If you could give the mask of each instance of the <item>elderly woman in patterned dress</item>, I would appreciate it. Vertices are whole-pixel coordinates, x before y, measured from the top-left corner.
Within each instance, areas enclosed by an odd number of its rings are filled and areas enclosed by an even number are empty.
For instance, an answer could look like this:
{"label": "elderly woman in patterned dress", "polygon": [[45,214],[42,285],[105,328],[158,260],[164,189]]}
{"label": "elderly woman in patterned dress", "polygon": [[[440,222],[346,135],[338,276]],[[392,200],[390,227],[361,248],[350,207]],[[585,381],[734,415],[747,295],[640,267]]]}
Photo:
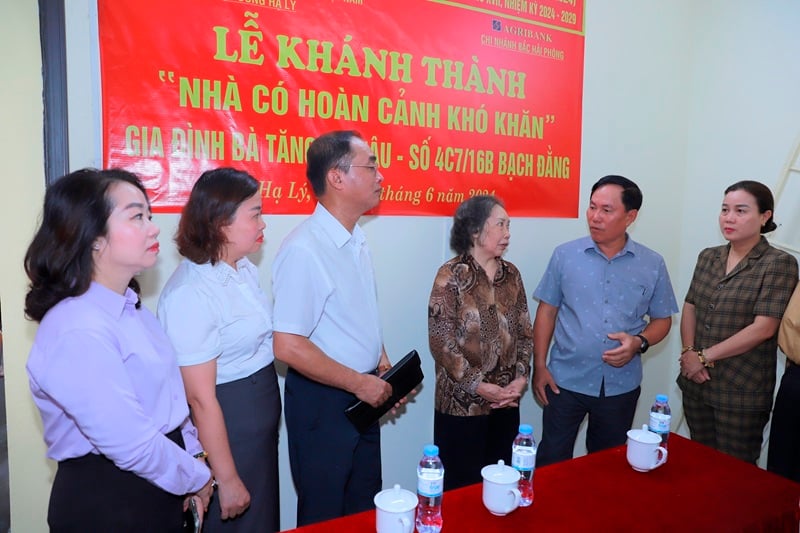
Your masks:
{"label": "elderly woman in patterned dress", "polygon": [[503,459],[510,465],[511,445],[519,426],[519,401],[528,381],[532,351],[532,329],[524,286],[518,268],[501,258],[510,240],[510,221],[502,202],[493,196],[475,196],[461,203],[454,216],[450,245],[457,255],[440,267],[435,278],[429,301],[429,342],[436,369],[434,439],[447,470],[444,486],[447,490],[478,482],[482,466]]}

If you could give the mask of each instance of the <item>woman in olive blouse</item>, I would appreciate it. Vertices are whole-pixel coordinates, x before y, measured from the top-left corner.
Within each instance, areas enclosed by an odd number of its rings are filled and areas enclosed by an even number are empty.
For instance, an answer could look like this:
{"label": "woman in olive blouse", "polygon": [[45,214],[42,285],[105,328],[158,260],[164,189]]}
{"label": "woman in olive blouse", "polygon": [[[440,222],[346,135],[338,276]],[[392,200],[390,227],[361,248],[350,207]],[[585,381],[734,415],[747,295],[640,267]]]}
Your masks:
{"label": "woman in olive blouse", "polygon": [[435,278],[429,301],[429,342],[436,369],[434,439],[446,468],[445,486],[446,490],[481,481],[481,466],[503,459],[510,465],[511,445],[519,426],[519,400],[528,382],[532,349],[532,331],[526,295],[520,273],[514,265],[502,259],[510,238],[510,220],[500,200],[492,196],[476,196],[462,203],[455,213],[450,242],[457,255],[440,267]]}
{"label": "woman in olive blouse", "polygon": [[683,308],[680,329],[683,346],[680,361],[681,370],[677,382],[683,393],[683,406],[692,439],[749,462],[756,463],[760,455],[764,427],[769,419],[775,389],[778,326],[798,278],[798,264],[793,256],[771,246],[761,234],[776,229],[773,219],[774,199],[766,185],[753,181],[741,181],[726,189],[719,218],[720,231],[729,244],[705,249],[700,253]]}

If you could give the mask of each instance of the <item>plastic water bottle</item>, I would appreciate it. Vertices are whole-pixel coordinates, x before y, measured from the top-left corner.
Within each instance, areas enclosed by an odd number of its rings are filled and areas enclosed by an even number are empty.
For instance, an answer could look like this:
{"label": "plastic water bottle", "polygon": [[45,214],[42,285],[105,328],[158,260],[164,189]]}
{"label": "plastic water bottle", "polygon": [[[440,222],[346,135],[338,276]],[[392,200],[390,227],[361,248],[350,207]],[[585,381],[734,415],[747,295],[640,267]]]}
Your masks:
{"label": "plastic water bottle", "polygon": [[662,394],[658,394],[655,399],[655,403],[651,407],[650,412],[648,429],[652,432],[659,434],[661,437],[661,446],[667,449],[667,444],[670,430],[671,416],[671,410],[668,401],[667,395]]}
{"label": "plastic water bottle", "polygon": [[519,432],[513,442],[512,449],[512,465],[520,474],[520,478],[518,486],[520,493],[520,506],[531,506],[534,497],[533,480],[537,450],[535,441],[532,432],[532,426],[528,424],[521,424],[519,427]]}
{"label": "plastic water bottle", "polygon": [[442,462],[439,456],[439,450],[437,446],[430,444],[424,446],[422,458],[419,463],[417,470],[417,483],[418,505],[416,517],[416,528],[419,533],[438,533],[442,530],[443,520],[441,510],[443,491],[444,469]]}

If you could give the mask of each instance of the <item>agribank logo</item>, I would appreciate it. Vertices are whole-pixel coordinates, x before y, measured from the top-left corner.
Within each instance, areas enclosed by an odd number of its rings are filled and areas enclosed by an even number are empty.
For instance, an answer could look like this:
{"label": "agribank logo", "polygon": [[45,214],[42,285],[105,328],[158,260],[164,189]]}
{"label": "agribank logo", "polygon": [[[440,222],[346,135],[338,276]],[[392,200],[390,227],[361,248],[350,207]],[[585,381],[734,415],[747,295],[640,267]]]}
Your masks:
{"label": "agribank logo", "polygon": [[552,42],[552,37],[550,33],[541,30],[537,31],[527,27],[510,24],[504,24],[500,19],[492,19],[491,25],[493,31],[502,32],[511,36],[527,38],[545,42]]}

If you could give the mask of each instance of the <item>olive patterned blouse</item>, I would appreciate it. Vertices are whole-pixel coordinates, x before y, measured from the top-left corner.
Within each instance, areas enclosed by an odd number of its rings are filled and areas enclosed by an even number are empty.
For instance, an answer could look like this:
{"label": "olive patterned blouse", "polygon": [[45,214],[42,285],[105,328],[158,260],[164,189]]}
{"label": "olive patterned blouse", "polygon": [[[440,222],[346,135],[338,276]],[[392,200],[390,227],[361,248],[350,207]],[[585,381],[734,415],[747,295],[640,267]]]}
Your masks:
{"label": "olive patterned blouse", "polygon": [[[798,279],[798,263],[793,256],[774,247],[762,236],[759,242],[729,274],[725,272],[730,245],[707,248],[700,253],[685,301],[695,306],[696,316],[695,347],[707,348],[725,340],[753,322],[758,315],[781,319]],[[771,409],[776,378],[777,332],[772,337],[740,355],[717,361],[714,368],[708,369],[711,380],[702,384],[697,384],[679,375],[677,381],[684,394],[691,394],[715,408],[750,411]]]}
{"label": "olive patterned blouse", "polygon": [[526,294],[519,271],[512,263],[498,258],[499,267],[491,283],[485,271],[469,253],[451,259],[439,268],[431,292],[428,310],[429,346],[435,362],[436,374],[435,409],[441,413],[458,416],[488,415],[491,411],[490,403],[477,394],[477,387],[482,381],[504,387],[520,376],[529,377],[533,345],[532,328]]}

